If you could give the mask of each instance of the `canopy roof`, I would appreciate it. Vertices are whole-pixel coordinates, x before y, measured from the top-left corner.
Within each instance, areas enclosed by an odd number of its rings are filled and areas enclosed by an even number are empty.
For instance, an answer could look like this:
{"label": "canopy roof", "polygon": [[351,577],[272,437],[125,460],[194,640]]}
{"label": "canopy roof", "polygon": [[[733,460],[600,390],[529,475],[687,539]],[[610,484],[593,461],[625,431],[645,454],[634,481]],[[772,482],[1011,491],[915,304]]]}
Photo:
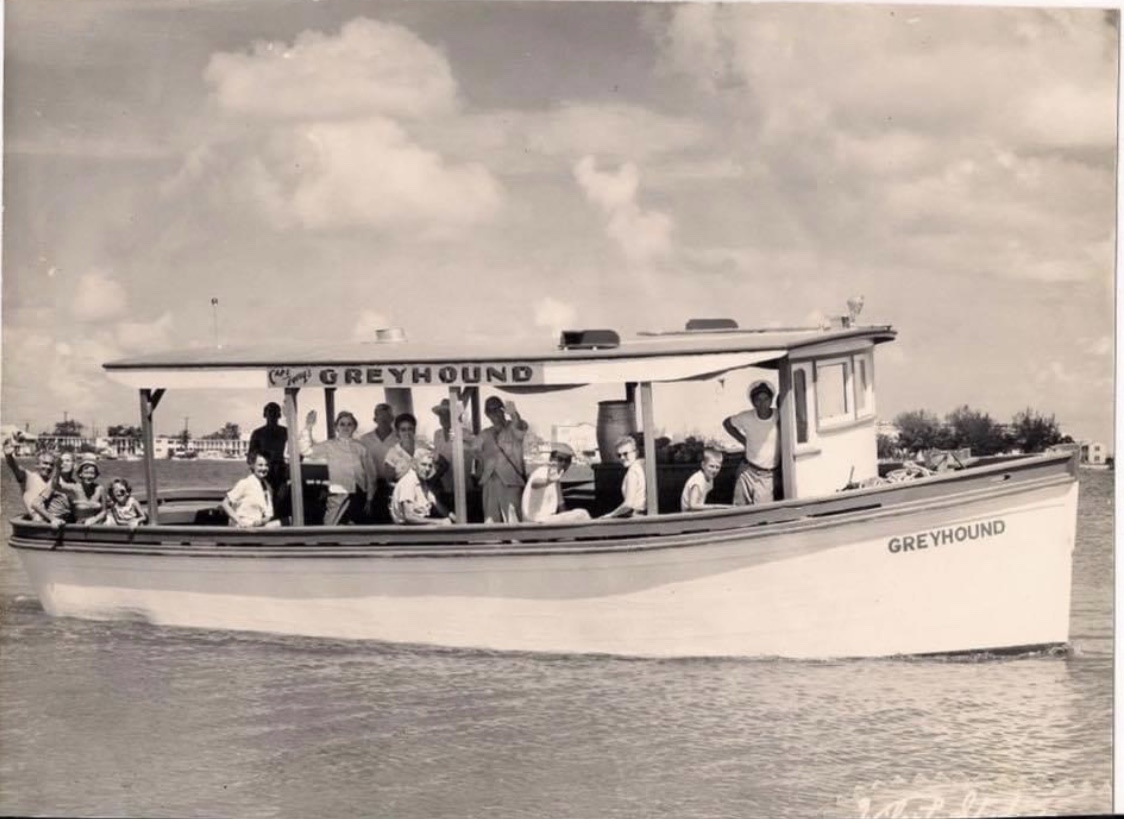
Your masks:
{"label": "canopy roof", "polygon": [[734,369],[775,362],[796,350],[811,353],[822,346],[826,349],[859,349],[893,339],[897,333],[888,325],[844,328],[789,328],[754,330],[701,330],[640,334],[620,341],[619,346],[590,349],[563,348],[545,340],[539,343],[497,341],[444,343],[400,341],[337,344],[279,342],[255,347],[200,348],[156,353],[108,362],[103,366],[114,380],[139,388],[184,387],[202,388],[219,387],[251,388],[297,386],[397,386],[486,384],[490,386],[523,386],[530,389],[632,381],[674,381],[707,377]]}

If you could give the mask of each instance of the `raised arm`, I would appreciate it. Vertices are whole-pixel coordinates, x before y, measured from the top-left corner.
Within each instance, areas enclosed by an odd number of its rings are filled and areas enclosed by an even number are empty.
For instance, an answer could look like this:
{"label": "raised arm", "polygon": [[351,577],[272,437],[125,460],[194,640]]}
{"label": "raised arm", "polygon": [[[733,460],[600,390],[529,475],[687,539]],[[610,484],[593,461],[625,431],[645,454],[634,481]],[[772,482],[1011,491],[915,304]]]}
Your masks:
{"label": "raised arm", "polygon": [[27,473],[19,463],[15,460],[15,445],[9,437],[3,444],[3,451],[5,460],[21,488],[25,486],[27,477]]}
{"label": "raised arm", "polygon": [[740,429],[733,423],[733,416],[726,418],[723,423],[724,428],[726,432],[743,446],[746,444],[746,438]]}

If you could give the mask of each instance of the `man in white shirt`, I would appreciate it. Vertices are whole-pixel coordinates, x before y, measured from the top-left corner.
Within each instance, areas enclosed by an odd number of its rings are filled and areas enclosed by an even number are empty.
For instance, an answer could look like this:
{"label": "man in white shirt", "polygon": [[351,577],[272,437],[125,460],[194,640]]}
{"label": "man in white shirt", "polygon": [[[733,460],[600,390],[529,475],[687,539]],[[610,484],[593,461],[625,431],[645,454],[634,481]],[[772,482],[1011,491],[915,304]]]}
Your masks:
{"label": "man in white shirt", "polygon": [[455,517],[446,511],[429,487],[427,482],[433,477],[435,456],[433,452],[427,448],[419,447],[408,468],[395,485],[390,502],[390,512],[393,523],[411,525],[434,524],[451,524]]}
{"label": "man in white shirt", "polygon": [[780,488],[777,480],[780,460],[779,441],[777,430],[777,414],[771,406],[775,393],[773,387],[766,380],[757,380],[748,388],[748,397],[754,408],[726,418],[724,424],[726,431],[744,446],[744,461],[739,467],[735,485],[733,501],[735,506],[768,503],[776,499],[776,491]]}
{"label": "man in white shirt", "polygon": [[554,443],[552,448],[548,464],[537,468],[530,474],[522,495],[522,517],[524,521],[544,523],[570,523],[590,520],[590,516],[585,509],[566,510],[560,484],[562,477],[573,461],[573,450],[566,443]]}

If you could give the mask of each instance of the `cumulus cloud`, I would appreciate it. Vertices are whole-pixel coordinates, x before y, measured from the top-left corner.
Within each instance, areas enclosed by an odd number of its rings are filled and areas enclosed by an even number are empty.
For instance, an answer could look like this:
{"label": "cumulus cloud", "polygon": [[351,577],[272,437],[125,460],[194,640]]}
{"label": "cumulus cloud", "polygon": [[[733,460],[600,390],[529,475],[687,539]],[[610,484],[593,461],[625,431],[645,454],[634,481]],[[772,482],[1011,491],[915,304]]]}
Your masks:
{"label": "cumulus cloud", "polygon": [[189,197],[202,188],[216,209],[235,207],[258,216],[276,230],[334,231],[361,228],[394,231],[400,236],[445,239],[495,218],[503,203],[503,187],[480,162],[457,162],[420,142],[416,134],[458,121],[457,87],[447,60],[441,52],[401,26],[360,18],[347,23],[337,34],[305,31],[291,43],[258,43],[247,53],[215,54],[205,72],[218,113],[210,126],[210,137],[186,155],[181,167],[162,187],[166,197]]}
{"label": "cumulus cloud", "polygon": [[292,45],[281,42],[258,42],[249,53],[220,53],[213,55],[204,75],[221,107],[228,112],[266,117],[304,120],[379,115],[401,118],[424,118],[451,113],[456,107],[456,84],[445,56],[402,26],[358,17],[344,25],[337,36],[309,30],[298,35]]}
{"label": "cumulus cloud", "polygon": [[103,272],[89,272],[81,275],[76,282],[71,307],[72,314],[78,321],[93,322],[102,322],[114,319],[125,313],[128,306],[127,294],[123,286],[111,275]]}
{"label": "cumulus cloud", "polygon": [[915,270],[944,271],[970,263],[979,274],[1050,282],[1090,280],[1111,273],[1113,256],[1100,250],[1114,238],[1110,214],[1115,200],[1113,169],[1116,121],[1116,33],[1101,11],[973,8],[917,8],[759,4],[687,4],[662,12],[666,25],[658,32],[664,68],[687,76],[722,105],[740,139],[730,152],[754,160],[745,182],[755,193],[742,212],[744,224],[775,224],[762,240],[822,247],[835,258],[869,261],[872,246]]}
{"label": "cumulus cloud", "polygon": [[606,231],[630,262],[641,264],[653,262],[667,257],[672,251],[672,238],[673,222],[669,216],[658,211],[644,211],[636,202],[639,183],[639,172],[633,163],[623,163],[615,173],[598,171],[595,157],[585,156],[574,165],[574,175],[589,201],[598,206],[607,218]]}

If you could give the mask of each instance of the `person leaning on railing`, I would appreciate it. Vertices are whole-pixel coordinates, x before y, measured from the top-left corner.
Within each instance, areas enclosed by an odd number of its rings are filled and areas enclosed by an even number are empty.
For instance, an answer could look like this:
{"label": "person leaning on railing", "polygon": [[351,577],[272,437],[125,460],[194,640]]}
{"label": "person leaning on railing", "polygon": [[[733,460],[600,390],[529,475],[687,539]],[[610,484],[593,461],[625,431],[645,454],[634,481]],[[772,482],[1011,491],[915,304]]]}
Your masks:
{"label": "person leaning on railing", "polygon": [[449,512],[435,495],[428,484],[435,472],[435,456],[433,451],[423,445],[419,445],[395,485],[390,502],[390,514],[394,523],[411,525],[438,524],[448,525],[455,521],[455,516]]}

